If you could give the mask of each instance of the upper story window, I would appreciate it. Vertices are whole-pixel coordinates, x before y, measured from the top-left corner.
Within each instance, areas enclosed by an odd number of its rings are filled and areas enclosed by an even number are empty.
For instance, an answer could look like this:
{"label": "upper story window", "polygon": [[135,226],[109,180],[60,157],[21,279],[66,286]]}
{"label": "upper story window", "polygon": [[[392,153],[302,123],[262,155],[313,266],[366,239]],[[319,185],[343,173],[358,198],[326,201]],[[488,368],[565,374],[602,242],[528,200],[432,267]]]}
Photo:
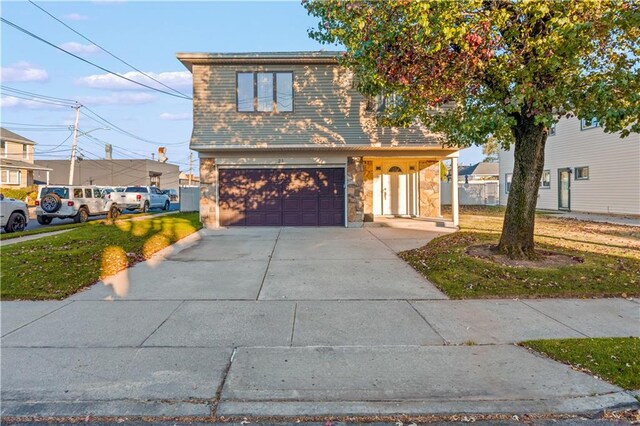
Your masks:
{"label": "upper story window", "polygon": [[7,158],[8,156],[8,154],[7,145],[5,141],[0,141],[0,156],[4,157],[2,158]]}
{"label": "upper story window", "polygon": [[505,193],[507,194],[509,193],[512,180],[512,175],[511,173],[507,173],[506,175],[505,173]]}
{"label": "upper story window", "polygon": [[556,134],[556,124],[554,123],[549,127],[548,136],[555,136]]}
{"label": "upper story window", "polygon": [[600,124],[596,118],[593,118],[589,120],[585,119],[581,119],[580,123],[581,129],[581,130],[585,130],[594,128],[599,127]]}
{"label": "upper story window", "polygon": [[237,111],[242,112],[293,112],[293,72],[239,72],[237,75]]}
{"label": "upper story window", "polygon": [[23,145],[23,159],[25,160],[29,160],[29,146],[27,145]]}

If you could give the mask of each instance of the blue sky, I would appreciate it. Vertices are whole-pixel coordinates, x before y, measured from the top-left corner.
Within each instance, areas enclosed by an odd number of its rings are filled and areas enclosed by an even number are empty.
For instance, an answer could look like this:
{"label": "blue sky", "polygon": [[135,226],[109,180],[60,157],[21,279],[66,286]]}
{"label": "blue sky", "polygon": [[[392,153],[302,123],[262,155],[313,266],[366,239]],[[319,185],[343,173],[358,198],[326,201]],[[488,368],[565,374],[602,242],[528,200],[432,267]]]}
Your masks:
{"label": "blue sky", "polygon": [[[136,67],[183,93],[191,94],[190,74],[175,58],[176,52],[224,52],[313,50],[328,48],[308,38],[306,30],[315,24],[298,1],[283,2],[175,2],[113,1],[60,2],[42,1],[39,5],[74,29]],[[150,157],[160,144],[166,144],[168,160],[186,170],[189,152],[188,143],[191,131],[191,102],[126,83],[18,31],[2,23],[1,38],[2,84],[12,88],[60,98],[78,100],[103,117],[125,130],[155,143],[142,142],[115,131],[95,130],[89,136],[79,138],[80,152],[87,158],[103,158],[105,141],[114,145],[114,158]],[[70,139],[58,147],[71,133],[63,127],[28,130],[26,126],[6,123],[40,124],[61,126],[73,124],[74,114],[73,108],[8,99],[6,91],[2,98],[1,119],[4,126],[39,143],[37,158],[68,158],[71,144]],[[114,72],[125,73],[134,71],[98,49],[29,3],[21,1],[9,2],[3,1],[1,7],[2,17],[42,37]],[[471,163],[482,160],[480,148],[470,148],[461,152],[461,163]],[[81,114],[79,128],[86,132],[103,126]],[[139,79],[163,89],[152,81]],[[133,74],[125,74],[135,79],[141,78]]]}

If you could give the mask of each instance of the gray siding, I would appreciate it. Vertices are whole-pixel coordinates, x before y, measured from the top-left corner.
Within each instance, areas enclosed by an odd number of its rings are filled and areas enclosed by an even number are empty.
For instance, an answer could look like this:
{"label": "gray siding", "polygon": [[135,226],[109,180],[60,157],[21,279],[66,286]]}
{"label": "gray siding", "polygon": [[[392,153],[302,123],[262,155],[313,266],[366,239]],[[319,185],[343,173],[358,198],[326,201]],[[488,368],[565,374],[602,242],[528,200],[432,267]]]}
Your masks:
{"label": "gray siding", "polygon": [[[200,65],[194,64],[192,68],[194,84],[194,126],[191,148],[197,150],[228,146],[259,146],[264,147],[283,146],[334,146],[357,145],[390,147],[397,146],[421,146],[438,147],[443,139],[421,128],[397,129],[376,127],[375,115],[366,111],[366,100],[353,86],[352,75],[349,71],[336,65],[309,64],[281,65]],[[240,71],[250,72],[263,71],[294,71],[294,111],[290,113],[245,113],[236,111],[236,74]]]}
{"label": "gray siding", "polygon": [[[600,128],[581,130],[579,119],[562,119],[556,126],[556,135],[549,136],[545,150],[545,170],[550,170],[551,184],[550,189],[539,189],[538,208],[558,210],[558,168],[570,168],[574,171],[576,167],[589,166],[589,180],[575,180],[575,172],[571,177],[571,210],[583,212],[625,214],[640,214],[640,135],[634,134],[622,140],[618,134],[607,134]],[[512,151],[500,151],[500,203],[506,205],[508,194],[505,193],[505,174],[513,172],[513,147]]]}
{"label": "gray siding", "polygon": [[[83,160],[75,163],[74,184],[79,185],[89,185],[91,180],[94,185],[110,186],[150,185],[149,172],[160,172],[160,188],[166,189],[179,187],[179,166],[150,160],[129,160],[119,159],[117,160]],[[66,160],[38,160],[36,164],[53,169],[50,173],[50,184],[68,184],[68,179],[70,162]],[[40,181],[46,181],[46,173],[36,171],[33,178]]]}

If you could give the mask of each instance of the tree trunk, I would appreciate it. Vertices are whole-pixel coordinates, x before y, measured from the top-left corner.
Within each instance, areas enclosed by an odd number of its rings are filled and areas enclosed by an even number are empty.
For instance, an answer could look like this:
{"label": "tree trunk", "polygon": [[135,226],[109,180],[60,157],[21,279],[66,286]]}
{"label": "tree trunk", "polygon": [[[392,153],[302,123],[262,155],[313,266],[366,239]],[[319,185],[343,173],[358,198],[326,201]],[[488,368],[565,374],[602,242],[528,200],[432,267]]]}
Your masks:
{"label": "tree trunk", "polygon": [[498,247],[499,251],[514,259],[532,259],[536,257],[534,249],[534,235],[535,213],[540,182],[544,166],[544,151],[548,130],[543,124],[535,124],[533,117],[527,117],[523,114],[518,118],[516,126],[512,127],[512,132],[515,138],[515,149],[514,166],[501,237]]}

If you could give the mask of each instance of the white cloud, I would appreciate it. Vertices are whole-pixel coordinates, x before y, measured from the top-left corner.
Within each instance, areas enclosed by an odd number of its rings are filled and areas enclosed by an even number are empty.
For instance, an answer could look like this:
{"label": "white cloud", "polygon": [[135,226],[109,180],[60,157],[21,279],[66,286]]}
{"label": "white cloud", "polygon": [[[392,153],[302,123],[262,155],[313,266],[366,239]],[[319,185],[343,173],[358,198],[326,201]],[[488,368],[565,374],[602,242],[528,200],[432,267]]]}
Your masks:
{"label": "white cloud", "polygon": [[30,109],[58,110],[64,108],[69,108],[65,106],[57,104],[40,102],[33,100],[29,100],[18,98],[8,95],[3,95],[0,99],[0,108]]}
{"label": "white cloud", "polygon": [[172,113],[166,112],[159,115],[160,119],[168,121],[174,121],[187,120],[191,119],[191,114],[189,113]]}
{"label": "white cloud", "polygon": [[75,21],[87,20],[88,18],[88,16],[79,14],[80,13],[72,13],[64,16],[64,18],[68,20]]}
{"label": "white cloud", "polygon": [[[87,87],[103,89],[118,90],[137,90],[144,89],[143,87],[130,82],[111,74],[96,74],[80,78],[76,80],[76,84]],[[191,87],[192,77],[190,71],[180,71],[178,72],[163,72],[159,73],[149,72],[145,73],[157,80],[169,86],[178,90]],[[168,91],[169,89],[155,82],[139,72],[131,71],[133,72],[120,73],[122,76],[158,89]]]}
{"label": "white cloud", "polygon": [[58,46],[72,53],[83,53],[87,54],[98,53],[101,49],[97,46],[93,44],[88,44],[84,45],[76,42],[66,42]]}
{"label": "white cloud", "polygon": [[6,67],[2,67],[0,70],[0,81],[5,82],[40,82],[47,81],[49,77],[47,71],[43,69],[34,67],[34,66],[27,62],[22,61]]}
{"label": "white cloud", "polygon": [[150,103],[155,101],[156,97],[148,93],[126,92],[121,92],[119,93],[114,93],[110,95],[102,96],[89,96],[79,97],[79,103],[86,104],[89,106],[110,105],[137,105]]}

